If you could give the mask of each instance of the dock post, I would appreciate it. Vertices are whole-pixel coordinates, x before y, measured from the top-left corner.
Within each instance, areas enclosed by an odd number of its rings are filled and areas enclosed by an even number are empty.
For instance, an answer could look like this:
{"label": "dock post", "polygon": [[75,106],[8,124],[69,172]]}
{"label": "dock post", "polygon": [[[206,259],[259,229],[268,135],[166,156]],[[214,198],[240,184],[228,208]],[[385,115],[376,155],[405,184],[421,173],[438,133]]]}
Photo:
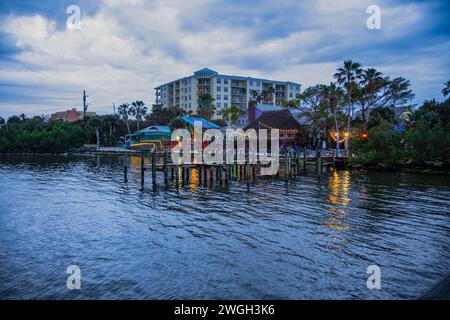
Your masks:
{"label": "dock post", "polygon": [[141,151],[140,156],[140,165],[141,181],[141,186],[145,185],[144,184],[144,170],[145,172],[144,163],[144,153],[145,152]]}
{"label": "dock post", "polygon": [[204,173],[204,185],[207,186],[207,171],[206,166],[204,163],[202,166],[202,169]]}
{"label": "dock post", "polygon": [[128,172],[127,163],[127,158],[125,154],[124,155],[123,165],[124,173],[125,182],[127,182],[127,170]]}
{"label": "dock post", "polygon": [[164,179],[165,185],[168,185],[168,153],[166,149],[164,152]]}
{"label": "dock post", "polygon": [[225,183],[228,184],[230,180],[229,171],[229,166],[227,163],[225,166]]}
{"label": "dock post", "polygon": [[201,166],[198,164],[197,163],[196,170],[197,168],[198,178],[198,182],[200,186],[202,182],[202,173]]}
{"label": "dock post", "polygon": [[303,166],[304,172],[306,172],[306,163],[307,157],[306,150],[306,146],[305,144],[303,151],[303,159],[304,157]]}
{"label": "dock post", "polygon": [[287,183],[288,180],[288,164],[287,151],[284,151],[284,178]]}
{"label": "dock post", "polygon": [[211,165],[209,169],[210,177],[210,183],[212,187],[214,179],[213,174],[213,168]]}
{"label": "dock post", "polygon": [[317,166],[317,173],[320,178],[322,171],[322,164],[321,153],[322,153],[320,149],[318,151],[316,164]]}
{"label": "dock post", "polygon": [[179,183],[179,165],[178,162],[174,168],[175,172],[176,185],[180,184]]}
{"label": "dock post", "polygon": [[248,152],[246,160],[246,168],[245,177],[247,181],[247,183],[249,183],[250,177],[250,155]]}
{"label": "dock post", "polygon": [[190,168],[188,167],[187,166],[185,170],[186,177],[185,179],[187,185],[189,183],[190,175]]}
{"label": "dock post", "polygon": [[154,186],[156,183],[156,149],[153,149],[152,158],[152,166],[151,164],[152,170],[152,180]]}

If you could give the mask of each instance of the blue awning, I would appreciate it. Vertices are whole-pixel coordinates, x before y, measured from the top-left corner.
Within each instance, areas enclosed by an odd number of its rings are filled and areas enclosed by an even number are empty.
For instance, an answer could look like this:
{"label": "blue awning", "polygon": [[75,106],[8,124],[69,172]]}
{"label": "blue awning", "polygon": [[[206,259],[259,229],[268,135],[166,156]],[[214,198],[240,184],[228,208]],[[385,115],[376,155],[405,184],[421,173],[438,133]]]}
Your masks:
{"label": "blue awning", "polygon": [[185,121],[187,123],[194,126],[196,122],[200,122],[202,124],[202,128],[205,129],[220,129],[220,126],[217,125],[203,118],[195,117],[181,117],[181,119]]}

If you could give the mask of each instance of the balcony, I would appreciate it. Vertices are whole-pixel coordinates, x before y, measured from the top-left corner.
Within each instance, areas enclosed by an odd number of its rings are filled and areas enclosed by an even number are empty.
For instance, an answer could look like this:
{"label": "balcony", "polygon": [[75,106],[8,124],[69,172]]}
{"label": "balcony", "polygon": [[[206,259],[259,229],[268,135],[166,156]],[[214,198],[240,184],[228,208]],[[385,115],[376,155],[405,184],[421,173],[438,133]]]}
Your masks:
{"label": "balcony", "polygon": [[246,94],[246,90],[244,89],[232,89],[231,92],[232,95],[241,95],[245,96]]}

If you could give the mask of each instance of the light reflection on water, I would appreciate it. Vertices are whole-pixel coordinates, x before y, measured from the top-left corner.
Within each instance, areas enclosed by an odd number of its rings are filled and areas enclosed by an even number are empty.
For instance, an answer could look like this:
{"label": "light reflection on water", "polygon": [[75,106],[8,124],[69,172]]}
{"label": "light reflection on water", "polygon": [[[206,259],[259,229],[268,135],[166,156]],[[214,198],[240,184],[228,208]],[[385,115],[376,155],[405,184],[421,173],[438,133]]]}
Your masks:
{"label": "light reflection on water", "polygon": [[[251,299],[356,298],[377,299],[416,298],[449,271],[449,210],[449,177],[387,173],[331,171],[318,180],[312,167],[311,172],[287,183],[281,180],[268,179],[249,184],[234,181],[229,185],[202,185],[198,170],[192,170],[188,185],[173,183],[165,188],[162,173],[158,175],[157,186],[153,187],[148,170],[143,190],[140,185],[140,157],[129,157],[128,181],[123,180],[123,158],[99,157],[0,157],[0,298],[111,299],[123,298],[146,299]],[[65,269],[72,264],[78,264],[82,271],[82,291],[76,292],[67,290]],[[366,267],[377,263],[382,269],[382,291],[371,291],[366,288]]]}

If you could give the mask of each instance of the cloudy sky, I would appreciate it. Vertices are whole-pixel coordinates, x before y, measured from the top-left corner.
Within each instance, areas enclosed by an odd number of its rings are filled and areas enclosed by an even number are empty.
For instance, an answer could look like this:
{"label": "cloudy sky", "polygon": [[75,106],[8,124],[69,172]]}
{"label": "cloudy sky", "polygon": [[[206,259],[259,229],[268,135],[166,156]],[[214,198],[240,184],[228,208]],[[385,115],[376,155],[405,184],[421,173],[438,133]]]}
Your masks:
{"label": "cloudy sky", "polygon": [[[332,81],[332,75],[346,58],[362,63],[366,67],[375,67],[387,75],[405,77],[411,81],[416,95],[416,103],[433,98],[441,99],[442,84],[450,79],[450,6],[448,1],[322,0],[157,0],[51,1],[0,0],[0,116],[22,113],[30,114],[48,114],[52,112],[82,105],[81,90],[86,89],[89,96],[90,110],[105,113],[112,111],[112,103],[118,104],[139,99],[150,105],[154,102],[154,86],[188,75],[201,68],[208,67],[222,73],[288,80],[302,83],[304,87]],[[82,13],[81,30],[67,30],[67,7],[72,4],[78,5]],[[381,30],[369,30],[366,25],[368,6],[374,4],[381,8]]]}

